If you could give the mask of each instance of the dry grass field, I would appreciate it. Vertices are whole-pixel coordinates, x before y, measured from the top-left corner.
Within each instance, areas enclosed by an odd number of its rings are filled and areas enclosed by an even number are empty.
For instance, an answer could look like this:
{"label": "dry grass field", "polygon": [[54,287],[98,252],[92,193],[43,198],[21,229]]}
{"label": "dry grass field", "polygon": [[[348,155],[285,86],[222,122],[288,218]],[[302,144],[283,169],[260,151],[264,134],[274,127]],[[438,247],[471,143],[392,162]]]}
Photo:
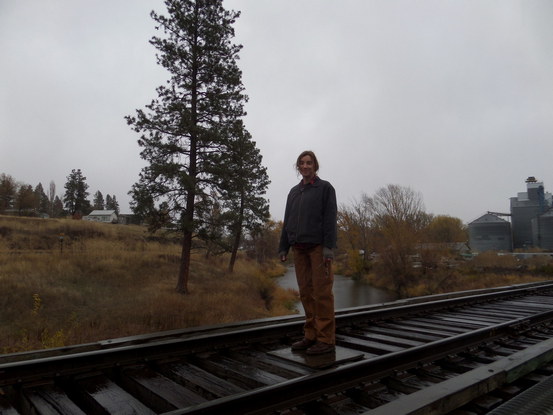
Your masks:
{"label": "dry grass field", "polygon": [[182,295],[175,292],[180,249],[178,242],[160,234],[152,236],[143,227],[106,224],[64,219],[41,219],[0,216],[0,354],[83,343],[105,339],[174,329],[290,314],[297,294],[279,288],[271,277],[281,273],[282,269],[276,263],[265,269],[247,258],[239,258],[233,274],[226,273],[228,257],[213,257],[206,260],[203,252],[194,252],[189,283],[190,294]]}

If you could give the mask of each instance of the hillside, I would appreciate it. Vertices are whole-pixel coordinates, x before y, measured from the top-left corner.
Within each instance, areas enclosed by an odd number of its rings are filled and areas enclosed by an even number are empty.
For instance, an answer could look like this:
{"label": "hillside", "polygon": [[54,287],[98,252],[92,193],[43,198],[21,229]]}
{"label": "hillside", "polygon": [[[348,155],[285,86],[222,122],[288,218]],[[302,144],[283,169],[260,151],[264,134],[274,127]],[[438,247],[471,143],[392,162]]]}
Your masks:
{"label": "hillside", "polygon": [[0,300],[0,352],[5,353],[83,343],[104,339],[188,327],[246,320],[293,313],[289,305],[294,303],[295,294],[278,288],[270,276],[282,272],[277,264],[266,265],[263,270],[256,262],[240,257],[233,274],[227,274],[227,257],[205,258],[205,252],[194,252],[189,285],[190,294],[182,295],[174,292],[180,252],[177,238],[162,234],[151,235],[143,227],[106,224],[62,219],[41,219],[0,216],[0,282],[3,294]]}

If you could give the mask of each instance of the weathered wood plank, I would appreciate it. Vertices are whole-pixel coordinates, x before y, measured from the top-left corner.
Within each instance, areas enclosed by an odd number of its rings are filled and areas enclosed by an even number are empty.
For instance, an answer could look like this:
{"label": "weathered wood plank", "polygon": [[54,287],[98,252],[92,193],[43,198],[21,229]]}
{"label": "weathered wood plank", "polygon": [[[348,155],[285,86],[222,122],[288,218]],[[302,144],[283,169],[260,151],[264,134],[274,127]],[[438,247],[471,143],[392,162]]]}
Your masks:
{"label": "weathered wood plank", "polygon": [[382,334],[375,333],[369,330],[370,331],[355,331],[347,332],[348,336],[356,337],[364,340],[368,340],[390,345],[401,347],[401,348],[414,347],[424,344],[426,342],[414,340],[396,337],[390,335]]}
{"label": "weathered wood plank", "polygon": [[393,352],[397,352],[406,349],[401,347],[376,342],[365,339],[361,339],[354,337],[340,334],[336,336],[337,345],[338,344],[358,350],[360,350],[371,353],[375,355],[380,355]]}
{"label": "weathered wood plank", "polygon": [[246,390],[232,383],[218,377],[194,365],[187,363],[181,363],[166,367],[160,368],[162,373],[178,382],[183,384],[202,395],[207,395],[208,399],[218,398],[240,393]]}
{"label": "weathered wood plank", "polygon": [[341,346],[336,346],[334,352],[317,355],[309,355],[304,351],[294,351],[287,347],[277,350],[271,351],[270,354],[284,360],[297,363],[313,369],[324,369],[363,359],[367,354],[356,350],[352,350]]}
{"label": "weathered wood plank", "polygon": [[467,322],[482,326],[488,326],[494,324],[498,324],[508,320],[510,320],[505,318],[494,318],[489,316],[485,314],[477,313],[473,313],[468,310],[462,310],[464,311],[452,312],[440,314],[440,319],[459,319],[463,322]]}
{"label": "weathered wood plank", "polygon": [[436,337],[437,338],[447,338],[457,333],[449,331],[444,330],[440,330],[436,328],[429,328],[434,326],[426,325],[422,327],[416,324],[410,324],[406,321],[407,322],[396,323],[392,323],[380,324],[378,327],[383,330],[396,330],[402,332],[404,332],[406,336],[410,333],[418,333]]}
{"label": "weathered wood plank", "polygon": [[[23,389],[22,393],[23,397],[22,404],[25,413],[34,413],[42,415],[53,415],[68,414],[83,415],[85,414],[67,395],[63,390],[53,385],[49,384],[43,386]],[[5,414],[2,410],[0,413]]]}
{"label": "weathered wood plank", "polygon": [[105,376],[101,375],[97,375],[77,380],[76,385],[79,387],[76,390],[82,400],[87,404],[87,408],[90,408],[92,413],[102,413],[124,415],[152,415],[156,413]]}
{"label": "weathered wood plank", "polygon": [[196,364],[200,367],[223,378],[232,380],[235,383],[242,385],[246,388],[255,388],[278,383],[286,381],[286,378],[240,362],[223,356],[214,355],[207,359],[197,359]]}
{"label": "weathered wood plank", "polygon": [[470,325],[460,323],[450,324],[444,324],[444,322],[434,318],[432,319],[430,318],[421,317],[405,320],[398,320],[403,324],[412,325],[418,327],[426,327],[434,329],[442,330],[448,332],[459,334],[464,333],[479,327],[475,325],[470,324]]}
{"label": "weathered wood plank", "polygon": [[146,367],[132,367],[124,370],[121,374],[119,380],[123,387],[146,404],[157,412],[167,412],[175,409],[205,402],[205,398],[168,378]]}
{"label": "weathered wood plank", "polygon": [[526,309],[513,307],[502,304],[501,306],[495,307],[489,305],[485,305],[475,306],[474,309],[479,311],[495,313],[500,313],[503,315],[508,315],[513,318],[519,317],[523,317],[533,313],[527,307]]}
{"label": "weathered wood plank", "polygon": [[370,333],[383,334],[397,338],[403,338],[416,341],[423,342],[429,342],[439,340],[445,337],[443,336],[437,336],[429,334],[425,332],[420,332],[403,330],[397,330],[389,328],[375,326],[367,331]]}
{"label": "weathered wood plank", "polygon": [[491,323],[483,321],[476,319],[470,319],[466,316],[450,313],[444,313],[437,316],[436,321],[443,321],[445,325],[447,323],[461,327],[467,327],[471,324],[471,328],[480,327],[486,327],[491,325]]}
{"label": "weathered wood plank", "polygon": [[254,366],[266,371],[280,376],[289,379],[295,378],[313,373],[313,370],[307,367],[273,357],[269,354],[251,350],[241,350],[237,352],[231,352],[230,356],[235,359]]}

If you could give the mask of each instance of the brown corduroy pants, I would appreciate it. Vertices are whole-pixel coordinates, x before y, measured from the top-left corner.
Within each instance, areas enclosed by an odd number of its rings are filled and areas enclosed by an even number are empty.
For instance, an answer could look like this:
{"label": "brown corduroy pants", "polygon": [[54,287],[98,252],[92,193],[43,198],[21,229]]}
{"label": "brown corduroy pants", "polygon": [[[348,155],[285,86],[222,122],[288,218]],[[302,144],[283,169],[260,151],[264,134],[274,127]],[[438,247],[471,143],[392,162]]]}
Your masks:
{"label": "brown corduroy pants", "polygon": [[308,248],[303,248],[293,247],[295,270],[302,304],[304,308],[306,319],[304,327],[304,334],[305,338],[322,342],[329,344],[335,344],[335,323],[333,285],[334,278],[331,263],[325,264],[323,253],[323,247],[320,245]]}

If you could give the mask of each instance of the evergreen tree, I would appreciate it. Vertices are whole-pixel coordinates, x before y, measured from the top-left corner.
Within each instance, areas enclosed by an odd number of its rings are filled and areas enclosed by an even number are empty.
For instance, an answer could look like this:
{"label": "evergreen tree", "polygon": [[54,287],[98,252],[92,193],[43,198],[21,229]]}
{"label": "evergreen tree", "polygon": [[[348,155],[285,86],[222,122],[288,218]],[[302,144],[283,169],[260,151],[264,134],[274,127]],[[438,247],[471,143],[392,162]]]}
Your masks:
{"label": "evergreen tree", "polygon": [[64,207],[63,203],[59,197],[55,195],[52,205],[52,212],[51,216],[54,218],[58,218],[63,216],[64,212]]}
{"label": "evergreen tree", "polygon": [[227,219],[221,201],[220,194],[212,191],[210,195],[203,195],[196,205],[197,217],[197,222],[201,222],[197,234],[198,238],[204,243],[205,251],[205,257],[207,258],[212,255],[216,255],[231,251],[225,230],[225,226]]}
{"label": "evergreen tree", "polygon": [[269,205],[264,196],[270,182],[266,169],[262,164],[262,157],[250,135],[241,121],[236,121],[230,134],[232,138],[227,145],[227,150],[220,155],[221,158],[217,164],[221,170],[221,176],[226,178],[220,182],[219,187],[226,212],[227,224],[231,237],[231,255],[229,263],[229,271],[232,272],[244,230],[253,232],[269,219]]}
{"label": "evergreen tree", "polygon": [[8,209],[14,208],[14,203],[17,193],[18,187],[16,182],[12,176],[2,173],[0,176],[0,213],[4,213]]}
{"label": "evergreen tree", "polygon": [[64,205],[69,214],[74,215],[87,215],[90,211],[90,203],[87,199],[89,195],[88,190],[88,184],[86,184],[86,177],[84,177],[80,169],[73,169],[68,177],[65,186]]}
{"label": "evergreen tree", "polygon": [[114,210],[117,215],[119,214],[119,205],[118,203],[115,195],[111,196],[108,194],[106,197],[106,205],[105,205],[107,210]]}
{"label": "evergreen tree", "polygon": [[34,188],[35,203],[34,207],[39,214],[50,213],[50,206],[48,197],[44,191],[43,187],[41,183],[40,183]]}
{"label": "evergreen tree", "polygon": [[113,195],[112,200],[112,207],[114,211],[115,211],[118,216],[120,212],[119,202],[118,204],[118,202],[115,195]]}
{"label": "evergreen tree", "polygon": [[93,201],[93,206],[92,206],[94,210],[104,210],[105,206],[104,198],[102,193],[99,191],[98,191],[94,194]]}
{"label": "evergreen tree", "polygon": [[24,215],[32,215],[35,211],[35,194],[31,185],[21,185],[17,193],[15,203],[15,209],[17,209],[20,216]]}
{"label": "evergreen tree", "polygon": [[[199,228],[195,205],[201,195],[209,194],[209,188],[223,178],[213,176],[214,155],[223,151],[227,138],[224,133],[235,120],[244,115],[243,104],[246,99],[236,61],[241,46],[232,44],[234,33],[232,25],[240,13],[224,10],[221,0],[165,0],[169,17],[150,13],[158,28],[163,31],[165,37],[153,37],[151,42],[158,50],[158,63],[170,72],[168,84],[157,88],[157,97],[143,110],[137,110],[135,117],[126,117],[127,121],[140,136],[141,156],[149,164],[141,170],[139,181],[131,189],[133,212],[153,218],[160,216],[160,204],[164,202],[167,214],[183,234],[182,251],[176,291],[187,293],[193,233]],[[158,225],[159,221],[152,219],[151,224]]]}

